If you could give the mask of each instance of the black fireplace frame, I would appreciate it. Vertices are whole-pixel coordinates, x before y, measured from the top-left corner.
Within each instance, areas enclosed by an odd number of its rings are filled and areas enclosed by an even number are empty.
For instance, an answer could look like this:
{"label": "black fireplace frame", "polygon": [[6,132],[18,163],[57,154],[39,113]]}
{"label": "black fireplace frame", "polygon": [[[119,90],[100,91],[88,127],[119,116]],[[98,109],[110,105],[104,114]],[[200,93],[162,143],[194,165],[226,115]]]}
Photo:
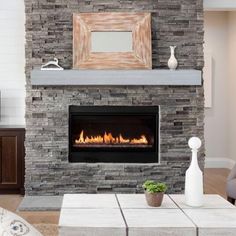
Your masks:
{"label": "black fireplace frame", "polygon": [[[69,162],[94,163],[153,163],[157,163],[159,160],[159,106],[80,106],[70,105],[69,108],[69,129],[68,134],[69,148]],[[110,150],[112,151],[83,151],[77,152],[73,151],[72,142],[71,143],[72,135],[72,116],[77,115],[107,115],[142,115],[155,116],[155,131],[154,129],[155,139],[154,146],[151,151],[147,151],[137,150],[127,152]]]}

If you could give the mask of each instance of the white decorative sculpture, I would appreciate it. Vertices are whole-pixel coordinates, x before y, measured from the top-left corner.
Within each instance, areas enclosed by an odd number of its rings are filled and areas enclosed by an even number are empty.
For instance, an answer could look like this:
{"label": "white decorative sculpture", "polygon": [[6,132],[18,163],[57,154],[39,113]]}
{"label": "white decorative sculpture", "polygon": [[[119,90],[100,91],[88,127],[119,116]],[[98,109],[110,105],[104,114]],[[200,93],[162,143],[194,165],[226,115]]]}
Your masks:
{"label": "white decorative sculpture", "polygon": [[168,61],[168,66],[170,70],[175,70],[177,68],[178,64],[177,59],[175,57],[175,50],[176,46],[170,46],[171,55]]}
{"label": "white decorative sculpture", "polygon": [[45,64],[41,66],[41,70],[64,70],[58,63],[58,59],[56,58],[55,57],[53,61],[50,61]]}
{"label": "white decorative sculpture", "polygon": [[198,164],[197,153],[199,149],[201,146],[201,141],[198,137],[193,137],[189,139],[188,144],[189,146],[192,150],[192,158],[190,166],[186,172],[185,183],[185,198],[186,204],[193,207],[197,207],[202,206],[203,202],[203,176]]}

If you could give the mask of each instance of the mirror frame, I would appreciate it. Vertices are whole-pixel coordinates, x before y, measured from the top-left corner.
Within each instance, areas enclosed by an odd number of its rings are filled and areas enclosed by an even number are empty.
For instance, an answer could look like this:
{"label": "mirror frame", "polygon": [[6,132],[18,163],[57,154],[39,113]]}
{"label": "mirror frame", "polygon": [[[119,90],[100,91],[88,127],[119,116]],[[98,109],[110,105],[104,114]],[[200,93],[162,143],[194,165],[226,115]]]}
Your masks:
{"label": "mirror frame", "polygon": [[[151,35],[151,13],[130,13],[122,12],[124,13],[113,12],[111,13],[87,13],[73,14],[73,68],[76,69],[152,69],[152,58]],[[132,52],[91,52],[91,33],[92,31],[104,32],[109,31],[113,32],[114,31],[132,32]]]}

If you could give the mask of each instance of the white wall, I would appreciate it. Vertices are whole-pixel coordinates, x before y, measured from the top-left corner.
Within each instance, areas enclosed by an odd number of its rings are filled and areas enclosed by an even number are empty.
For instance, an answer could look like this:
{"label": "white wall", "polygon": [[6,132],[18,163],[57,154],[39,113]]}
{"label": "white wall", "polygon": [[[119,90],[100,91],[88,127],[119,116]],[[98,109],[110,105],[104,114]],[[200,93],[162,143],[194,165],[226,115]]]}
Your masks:
{"label": "white wall", "polygon": [[205,108],[205,129],[206,151],[206,156],[207,160],[216,161],[215,167],[232,167],[232,166],[236,160],[236,65],[235,61],[236,49],[236,12],[205,12],[205,42],[204,49],[205,53],[210,52],[212,53],[213,61],[213,84],[212,82],[213,90],[213,104],[211,108]]}
{"label": "white wall", "polygon": [[228,114],[228,122],[230,127],[229,130],[229,158],[230,158],[236,161],[236,12],[229,12],[228,15],[228,35],[229,39],[228,48],[229,55],[228,59],[229,63],[229,78],[228,89],[229,93],[228,108],[229,109]]}
{"label": "white wall", "polygon": [[24,119],[25,107],[25,76],[24,72],[25,62],[24,46],[25,42],[25,30],[24,25],[25,21],[24,10],[24,0],[11,0],[9,1],[2,1],[0,5],[0,74],[0,80],[1,102],[1,116],[0,125],[24,125],[25,121]]}
{"label": "white wall", "polygon": [[212,108],[205,108],[205,129],[206,151],[206,157],[221,157],[225,158],[228,157],[228,149],[227,145],[228,141],[228,126],[226,118],[227,118],[227,93],[228,85],[227,87],[228,65],[227,59],[228,55],[228,47],[227,43],[228,39],[227,26],[228,22],[227,13],[221,12],[205,12],[204,21],[205,19],[205,37],[204,52],[210,52],[212,56],[212,69],[213,67],[212,76],[213,77],[212,84],[212,92],[213,90],[212,99]]}

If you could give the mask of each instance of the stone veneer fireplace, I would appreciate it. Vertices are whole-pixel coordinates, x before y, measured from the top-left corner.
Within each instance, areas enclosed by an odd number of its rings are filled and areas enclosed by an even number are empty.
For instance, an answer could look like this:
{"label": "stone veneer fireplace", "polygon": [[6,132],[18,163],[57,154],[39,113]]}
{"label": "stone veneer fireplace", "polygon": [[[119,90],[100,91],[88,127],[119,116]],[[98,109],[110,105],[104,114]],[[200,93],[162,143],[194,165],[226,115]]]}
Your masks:
{"label": "stone veneer fireplace", "polygon": [[[204,95],[202,86],[31,86],[30,73],[33,67],[38,66],[57,55],[63,67],[72,68],[72,12],[127,11],[143,11],[152,13],[152,27],[153,69],[161,69],[166,68],[166,63],[169,57],[169,45],[177,45],[177,56],[180,69],[197,69],[202,70],[203,64],[203,7],[202,0],[168,0],[164,1],[154,0],[109,1],[85,0],[80,1],[74,0],[65,1],[53,0],[25,0],[26,10],[26,71],[27,77],[26,118],[26,139],[25,143],[26,151],[26,166],[25,187],[27,195],[52,195],[73,192],[140,192],[142,183],[145,179],[155,179],[166,182],[169,187],[169,193],[182,192],[184,187],[184,177],[185,171],[189,164],[190,151],[187,145],[188,138],[195,135],[204,140]],[[159,123],[159,162],[143,163],[112,163],[69,162],[69,110],[70,106],[102,107],[106,106],[143,107],[150,106],[159,107],[160,118]],[[203,167],[204,155],[204,144],[199,154],[201,167]]]}

